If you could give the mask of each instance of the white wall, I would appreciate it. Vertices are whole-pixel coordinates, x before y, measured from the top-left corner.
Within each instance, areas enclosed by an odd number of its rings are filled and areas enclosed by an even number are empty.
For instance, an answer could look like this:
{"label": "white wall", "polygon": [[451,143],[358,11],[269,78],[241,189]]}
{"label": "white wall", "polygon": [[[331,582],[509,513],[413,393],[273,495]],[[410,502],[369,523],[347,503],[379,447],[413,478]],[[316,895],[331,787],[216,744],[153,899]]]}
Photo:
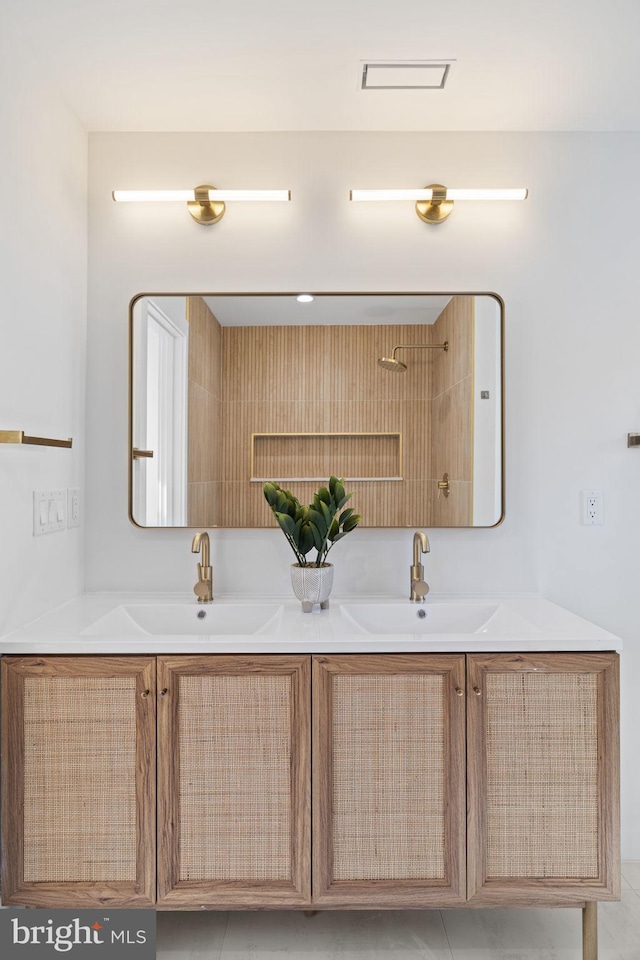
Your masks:
{"label": "white wall", "polygon": [[[627,644],[623,662],[623,780],[624,856],[640,859],[640,768],[634,755],[638,724],[632,702],[640,675],[635,602],[640,526],[640,452],[625,449],[626,431],[640,429],[640,325],[636,317],[636,211],[640,198],[631,191],[595,202],[600,184],[632,185],[640,159],[640,136],[623,134],[323,134],[100,134],[90,137],[90,292],[88,377],[88,588],[92,590],[191,590],[195,569],[188,530],[136,530],[127,519],[127,310],[130,297],[142,291],[497,291],[506,302],[506,520],[491,530],[433,530],[426,575],[434,591],[538,591],[620,634]],[[213,535],[214,580],[217,592],[288,591],[288,549],[279,531],[224,530]],[[336,591],[406,593],[412,531],[358,531],[335,549]],[[433,180],[457,186],[527,186],[531,194],[526,204],[459,204],[448,223],[433,228],[421,223],[408,205],[348,204],[349,187],[422,185]],[[294,192],[292,204],[231,206],[222,222],[210,229],[196,225],[182,208],[171,205],[115,205],[110,198],[112,188],[194,186],[205,181],[228,187],[288,187]],[[578,523],[578,491],[587,486],[606,490],[605,527],[583,528]]]}
{"label": "white wall", "polygon": [[83,588],[83,528],[33,538],[33,489],[56,489],[83,485],[87,241],[86,218],[87,170],[87,136],[76,117],[53,92],[51,78],[44,78],[23,37],[16,36],[7,22],[0,23],[0,209],[3,215],[0,236],[0,288],[3,294],[0,321],[0,429],[23,429],[27,434],[58,438],[73,437],[72,450],[6,445],[0,447],[0,634],[30,620],[76,594]]}

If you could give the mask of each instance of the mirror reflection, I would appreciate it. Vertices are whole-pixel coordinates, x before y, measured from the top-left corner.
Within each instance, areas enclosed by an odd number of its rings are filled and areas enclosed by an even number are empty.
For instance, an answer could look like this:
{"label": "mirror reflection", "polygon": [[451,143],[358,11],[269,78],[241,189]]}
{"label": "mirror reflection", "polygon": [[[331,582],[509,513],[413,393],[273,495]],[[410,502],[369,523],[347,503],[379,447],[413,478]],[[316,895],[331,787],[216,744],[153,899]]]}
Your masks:
{"label": "mirror reflection", "polygon": [[493,294],[315,294],[304,303],[294,294],[144,295],[134,300],[131,309],[131,425],[130,517],[142,527],[270,527],[274,524],[261,490],[264,480],[277,480],[305,503],[319,484],[333,474],[346,478],[363,527],[493,526],[502,519],[502,301]]}

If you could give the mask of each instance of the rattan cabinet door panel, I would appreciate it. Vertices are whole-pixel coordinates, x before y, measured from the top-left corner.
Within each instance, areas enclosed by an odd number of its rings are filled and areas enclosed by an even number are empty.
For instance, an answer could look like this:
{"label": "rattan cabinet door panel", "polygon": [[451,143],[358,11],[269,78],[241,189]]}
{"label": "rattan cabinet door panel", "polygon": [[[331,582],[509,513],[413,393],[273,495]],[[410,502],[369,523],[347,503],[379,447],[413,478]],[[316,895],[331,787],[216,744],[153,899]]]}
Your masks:
{"label": "rattan cabinet door panel", "polygon": [[9,656],[2,659],[2,829],[3,838],[2,899],[4,904],[50,907],[109,905],[116,907],[149,907],[155,902],[155,657],[23,657]]}
{"label": "rattan cabinet door panel", "polygon": [[443,905],[464,902],[465,798],[465,744],[464,655],[382,655],[316,656],[313,661],[313,903],[338,907],[389,907]]}
{"label": "rattan cabinet door panel", "polygon": [[469,898],[480,903],[551,903],[619,899],[618,662],[617,654],[562,653],[522,655],[468,655],[469,805]]}
{"label": "rattan cabinet door panel", "polygon": [[306,656],[192,656],[158,657],[159,715],[158,737],[159,773],[159,815],[158,907],[164,909],[191,909],[199,907],[272,907],[309,904],[310,813],[309,786],[310,657]]}

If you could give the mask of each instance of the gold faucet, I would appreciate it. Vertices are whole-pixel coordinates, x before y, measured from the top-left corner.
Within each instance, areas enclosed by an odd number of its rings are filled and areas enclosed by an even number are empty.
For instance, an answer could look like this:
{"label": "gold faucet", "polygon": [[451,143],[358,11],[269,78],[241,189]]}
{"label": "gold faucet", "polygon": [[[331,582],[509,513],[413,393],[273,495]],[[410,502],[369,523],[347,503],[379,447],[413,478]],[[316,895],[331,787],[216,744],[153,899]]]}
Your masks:
{"label": "gold faucet", "polygon": [[202,561],[198,563],[198,581],[194,587],[194,592],[200,602],[210,602],[213,600],[212,585],[212,567],[210,563],[210,540],[207,532],[200,532],[194,536],[191,549],[193,553],[202,553]]}
{"label": "gold faucet", "polygon": [[430,552],[430,544],[427,536],[424,532],[418,531],[414,533],[413,544],[413,563],[410,569],[410,601],[422,602],[429,590],[429,586],[424,579],[424,568],[420,560],[420,551],[424,554]]}

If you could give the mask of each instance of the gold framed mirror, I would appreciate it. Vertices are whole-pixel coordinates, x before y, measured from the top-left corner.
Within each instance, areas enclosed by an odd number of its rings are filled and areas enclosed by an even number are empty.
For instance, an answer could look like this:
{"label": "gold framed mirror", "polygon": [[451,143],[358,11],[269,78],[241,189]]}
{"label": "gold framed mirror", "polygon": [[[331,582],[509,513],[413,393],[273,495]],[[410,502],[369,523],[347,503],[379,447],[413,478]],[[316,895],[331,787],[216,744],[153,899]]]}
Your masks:
{"label": "gold framed mirror", "polygon": [[485,527],[500,524],[504,510],[503,455],[504,304],[494,293],[312,293],[306,301],[293,293],[139,294],[130,305],[130,405],[129,516],[139,527],[271,527],[274,521],[262,494],[262,482],[273,479],[292,490],[305,503],[331,473],[346,478],[363,527]]}

